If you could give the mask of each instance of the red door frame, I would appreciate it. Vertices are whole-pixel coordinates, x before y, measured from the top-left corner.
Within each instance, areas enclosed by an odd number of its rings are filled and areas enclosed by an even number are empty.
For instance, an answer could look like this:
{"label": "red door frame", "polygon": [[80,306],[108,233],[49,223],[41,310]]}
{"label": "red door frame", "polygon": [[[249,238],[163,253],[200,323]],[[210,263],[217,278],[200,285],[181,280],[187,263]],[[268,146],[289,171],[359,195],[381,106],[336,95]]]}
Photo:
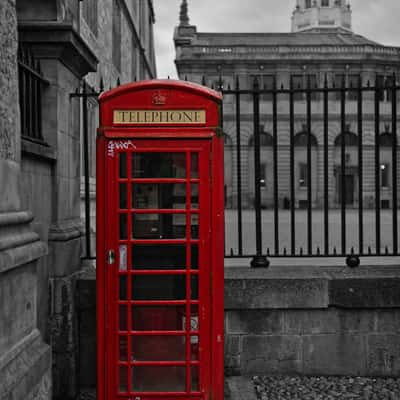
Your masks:
{"label": "red door frame", "polygon": [[[109,162],[109,142],[116,139],[139,140],[146,138],[154,144],[162,140],[164,151],[166,142],[171,146],[182,146],[185,142],[182,137],[190,140],[186,143],[200,141],[209,143],[209,168],[210,206],[206,213],[209,221],[209,246],[207,252],[209,259],[208,285],[203,285],[210,301],[205,320],[209,321],[207,338],[209,338],[208,349],[203,349],[203,355],[207,354],[208,362],[203,358],[199,361],[206,363],[205,368],[210,376],[201,378],[208,381],[209,387],[204,386],[205,392],[199,397],[167,393],[161,394],[153,393],[148,396],[144,394],[127,395],[119,398],[147,400],[156,398],[167,400],[182,398],[198,398],[223,400],[223,323],[224,319],[223,300],[223,248],[224,236],[223,207],[223,140],[218,134],[219,130],[215,121],[219,121],[219,112],[220,96],[196,85],[180,83],[153,81],[148,83],[131,85],[114,90],[100,100],[102,116],[97,148],[97,316],[97,357],[98,375],[97,396],[98,400],[115,399],[112,389],[113,383],[108,381],[107,365],[110,358],[116,360],[116,354],[111,352],[110,344],[113,340],[112,325],[108,317],[113,303],[107,297],[107,293],[116,293],[115,279],[111,277],[113,268],[106,264],[106,251],[110,248],[116,249],[116,224],[112,212],[106,212],[111,208],[116,210],[115,195],[113,202],[105,195],[116,176],[116,160]],[[118,90],[122,93],[133,92],[139,87],[151,90],[160,90],[166,87],[178,93],[177,99],[185,102],[185,92],[198,95],[201,100],[197,106],[206,109],[208,113],[207,122],[212,122],[210,127],[171,127],[165,128],[155,127],[145,129],[113,127],[107,119],[112,108],[112,101],[107,104],[107,100],[118,99]],[[109,242],[106,232],[111,228],[112,238]],[[201,237],[204,232],[199,237],[200,241],[207,240]],[[119,264],[116,258],[114,268]]]}

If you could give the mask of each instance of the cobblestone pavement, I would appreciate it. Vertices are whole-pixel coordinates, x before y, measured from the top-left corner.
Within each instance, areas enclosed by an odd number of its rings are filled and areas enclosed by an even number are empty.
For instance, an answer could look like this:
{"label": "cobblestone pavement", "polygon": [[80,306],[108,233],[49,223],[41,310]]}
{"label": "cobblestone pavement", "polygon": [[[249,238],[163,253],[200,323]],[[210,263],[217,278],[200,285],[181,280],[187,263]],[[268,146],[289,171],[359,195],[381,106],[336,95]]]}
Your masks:
{"label": "cobblestone pavement", "polygon": [[400,378],[372,378],[350,377],[298,377],[270,376],[266,377],[256,376],[253,380],[257,397],[260,400],[354,400],[358,399],[367,400],[400,400]]}

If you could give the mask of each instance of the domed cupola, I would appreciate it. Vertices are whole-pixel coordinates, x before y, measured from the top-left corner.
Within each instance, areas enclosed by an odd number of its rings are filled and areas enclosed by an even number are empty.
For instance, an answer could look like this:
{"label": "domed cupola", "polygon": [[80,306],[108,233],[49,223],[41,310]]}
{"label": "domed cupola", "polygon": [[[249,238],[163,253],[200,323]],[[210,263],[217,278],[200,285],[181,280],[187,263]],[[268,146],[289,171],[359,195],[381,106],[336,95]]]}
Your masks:
{"label": "domed cupola", "polygon": [[292,18],[292,32],[295,32],[311,30],[319,30],[341,28],[348,31],[352,31],[351,8],[347,0],[298,0]]}

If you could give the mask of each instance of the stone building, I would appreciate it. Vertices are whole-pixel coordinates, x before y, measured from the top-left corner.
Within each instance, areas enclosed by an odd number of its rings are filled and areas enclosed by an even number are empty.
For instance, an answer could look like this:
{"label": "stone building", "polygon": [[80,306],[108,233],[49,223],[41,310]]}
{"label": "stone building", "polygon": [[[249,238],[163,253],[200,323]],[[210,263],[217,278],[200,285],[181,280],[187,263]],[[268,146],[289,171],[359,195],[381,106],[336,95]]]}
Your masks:
{"label": "stone building", "polygon": [[[155,76],[153,37],[154,14],[151,0],[120,0],[88,1],[62,0],[51,1],[7,0],[0,2],[0,88],[0,181],[2,189],[0,203],[0,399],[48,399],[53,398],[76,399],[80,382],[79,355],[86,344],[78,341],[78,329],[82,318],[77,311],[77,282],[82,270],[81,161],[82,104],[78,98],[71,96],[82,83],[84,77],[91,87],[98,88],[101,75],[106,86],[115,86],[118,79],[123,82]],[[95,112],[90,112],[91,150],[94,158],[94,139],[97,122]],[[93,317],[87,324],[95,324]]]}
{"label": "stone building", "polygon": [[[200,83],[204,77],[208,85],[217,85],[221,76],[225,90],[228,86],[235,87],[237,77],[241,89],[250,89],[256,77],[261,87],[271,88],[275,79],[278,86],[288,88],[291,80],[295,88],[305,88],[309,81],[311,87],[323,87],[326,77],[330,87],[344,84],[348,87],[358,87],[360,77],[363,86],[377,82],[381,85],[392,82],[392,75],[400,73],[400,48],[385,46],[352,32],[351,7],[345,0],[297,0],[292,17],[292,33],[199,33],[196,26],[189,23],[187,1],[182,2],[179,26],[175,29],[176,64],[179,76]],[[357,207],[359,180],[357,150],[357,94],[350,91],[346,95],[346,131],[341,133],[340,112],[340,93],[331,93],[329,99],[329,207],[334,208],[340,206],[341,194],[340,152],[341,134],[345,137],[346,149],[345,191],[347,208]],[[374,151],[374,94],[368,91],[363,98],[363,142],[364,148],[363,167],[363,198],[365,207],[374,205],[375,188]],[[298,92],[295,96],[295,155],[296,207],[307,207],[306,157],[305,144],[307,135],[305,94]],[[261,95],[261,151],[262,202],[265,207],[273,206],[272,121],[272,95]],[[254,202],[254,179],[252,97],[243,95],[241,99],[241,150],[243,185],[243,195],[249,207]],[[312,202],[314,207],[321,207],[323,203],[323,111],[322,96],[314,93],[312,97],[312,178]],[[380,96],[381,166],[381,204],[383,208],[391,207],[391,186],[389,182],[392,173],[391,156],[391,100],[388,91],[382,90]],[[236,150],[235,102],[233,96],[224,96],[224,129],[226,136],[225,165],[226,201],[227,207],[236,205]],[[290,196],[289,165],[289,105],[287,96],[279,95],[278,100],[278,147],[279,151],[278,174],[280,207]]]}
{"label": "stone building", "polygon": [[[155,15],[152,1],[132,0],[121,1],[113,0],[89,0],[81,2],[80,32],[83,38],[94,52],[98,60],[98,67],[96,72],[88,74],[85,79],[88,89],[98,90],[102,80],[105,90],[116,86],[118,82],[125,83],[137,80],[151,79],[156,77],[153,25],[155,21]],[[96,131],[98,124],[97,98],[88,98],[89,163],[91,211],[91,232],[92,242],[91,251],[93,256],[95,251],[95,151]],[[84,216],[84,164],[82,151],[81,156],[81,204],[82,216]],[[83,144],[83,121],[81,121],[81,138]]]}

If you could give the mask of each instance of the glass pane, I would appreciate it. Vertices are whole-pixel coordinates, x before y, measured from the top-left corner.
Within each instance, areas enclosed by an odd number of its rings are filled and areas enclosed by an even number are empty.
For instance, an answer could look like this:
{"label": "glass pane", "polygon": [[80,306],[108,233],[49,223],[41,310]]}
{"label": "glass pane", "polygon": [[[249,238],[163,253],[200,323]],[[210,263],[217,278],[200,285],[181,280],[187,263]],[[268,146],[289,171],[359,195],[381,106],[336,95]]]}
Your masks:
{"label": "glass pane", "polygon": [[122,300],[127,300],[127,277],[125,276],[120,276],[119,281],[119,299]]}
{"label": "glass pane", "polygon": [[127,209],[127,185],[124,183],[123,183],[119,185],[120,190],[119,191],[119,203],[120,201],[119,208],[122,209]]}
{"label": "glass pane", "polygon": [[192,183],[191,186],[191,209],[198,209],[199,207],[199,185],[194,183]]}
{"label": "glass pane", "polygon": [[136,331],[160,331],[164,330],[169,331],[183,331],[183,319],[185,315],[185,306],[132,306],[132,328]]}
{"label": "glass pane", "polygon": [[197,244],[193,244],[192,246],[191,244],[191,269],[198,269],[199,267],[199,259],[198,246]]}
{"label": "glass pane", "polygon": [[148,276],[134,276],[132,279],[132,300],[185,300],[186,296],[186,275],[150,275]]}
{"label": "glass pane", "polygon": [[199,237],[199,215],[197,214],[192,214],[191,217],[191,238],[194,239],[198,239]]}
{"label": "glass pane", "polygon": [[132,185],[132,208],[143,209],[186,209],[186,183],[165,183],[143,184],[136,183]]}
{"label": "glass pane", "polygon": [[[197,332],[199,328],[198,322],[199,323],[197,313],[195,316],[192,312],[190,320],[190,326],[189,328],[190,332]],[[186,318],[184,315],[182,318],[182,329],[186,331]],[[197,343],[199,342],[195,341],[191,340],[191,343]],[[193,336],[192,339],[194,338]]]}
{"label": "glass pane", "polygon": [[127,154],[125,153],[119,153],[119,174],[120,178],[127,178]]}
{"label": "glass pane", "polygon": [[134,214],[132,217],[132,239],[183,239],[186,235],[186,214]]}
{"label": "glass pane", "polygon": [[197,275],[193,275],[192,277],[191,275],[191,298],[192,300],[196,300],[199,298],[198,291],[198,277]]}
{"label": "glass pane", "polygon": [[132,176],[135,178],[186,178],[186,153],[135,153],[132,158]]}
{"label": "glass pane", "polygon": [[160,367],[156,366],[146,367],[140,366],[133,366],[132,371],[132,388],[134,391],[157,392],[185,392],[186,371],[186,367],[176,366]]}
{"label": "glass pane", "polygon": [[127,229],[127,215],[125,214],[120,214],[120,240],[125,240],[128,238]]}
{"label": "glass pane", "polygon": [[191,330],[192,332],[196,332],[199,331],[199,326],[198,309],[198,305],[191,305]]}
{"label": "glass pane", "polygon": [[131,341],[132,347],[132,361],[182,361],[186,359],[185,336],[134,336]]}
{"label": "glass pane", "polygon": [[125,366],[120,366],[119,369],[119,392],[127,392],[128,390],[128,378],[127,367]]}
{"label": "glass pane", "polygon": [[199,176],[199,160],[198,153],[192,153],[191,156],[191,178],[198,178]]}
{"label": "glass pane", "polygon": [[192,366],[191,369],[191,391],[196,391],[196,392],[200,391],[199,378],[199,368],[196,366]]}
{"label": "glass pane", "polygon": [[119,339],[119,360],[122,361],[127,361],[127,344],[128,344],[126,336],[120,336]]}
{"label": "glass pane", "polygon": [[[178,245],[161,244],[153,245],[138,245],[136,244],[132,246],[132,262],[133,264],[132,269],[186,269],[186,244]],[[191,247],[191,269],[198,269],[198,245],[194,243]]]}
{"label": "glass pane", "polygon": [[119,330],[122,331],[127,331],[127,313],[128,309],[126,305],[121,305],[119,308]]}
{"label": "glass pane", "polygon": [[198,361],[199,359],[199,337],[197,336],[192,336],[190,337],[191,349],[191,360],[194,361]]}

